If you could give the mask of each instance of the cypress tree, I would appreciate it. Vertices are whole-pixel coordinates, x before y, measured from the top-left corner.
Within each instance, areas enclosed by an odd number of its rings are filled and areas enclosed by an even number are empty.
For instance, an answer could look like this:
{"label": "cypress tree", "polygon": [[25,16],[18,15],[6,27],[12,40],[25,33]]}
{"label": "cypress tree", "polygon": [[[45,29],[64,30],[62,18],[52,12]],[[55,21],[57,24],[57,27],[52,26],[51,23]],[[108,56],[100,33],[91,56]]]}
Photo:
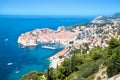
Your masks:
{"label": "cypress tree", "polygon": [[47,74],[47,80],[50,80],[49,72],[50,70],[48,67]]}

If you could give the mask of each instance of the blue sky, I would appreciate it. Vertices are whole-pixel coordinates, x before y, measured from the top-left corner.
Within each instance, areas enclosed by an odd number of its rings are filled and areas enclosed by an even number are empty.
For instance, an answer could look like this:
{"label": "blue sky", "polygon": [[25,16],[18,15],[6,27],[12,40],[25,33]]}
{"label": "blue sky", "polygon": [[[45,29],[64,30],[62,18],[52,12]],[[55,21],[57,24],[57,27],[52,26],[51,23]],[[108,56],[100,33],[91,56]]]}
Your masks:
{"label": "blue sky", "polygon": [[116,12],[120,12],[120,0],[0,0],[0,14],[6,14],[11,15],[9,14],[16,15],[110,15]]}

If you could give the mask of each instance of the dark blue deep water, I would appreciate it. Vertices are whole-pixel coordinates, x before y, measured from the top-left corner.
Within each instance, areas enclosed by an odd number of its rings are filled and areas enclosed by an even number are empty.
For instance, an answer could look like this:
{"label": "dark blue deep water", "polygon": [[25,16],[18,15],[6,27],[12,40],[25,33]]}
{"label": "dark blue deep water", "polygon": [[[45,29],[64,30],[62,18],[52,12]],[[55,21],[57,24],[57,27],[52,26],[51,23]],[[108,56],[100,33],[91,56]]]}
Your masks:
{"label": "dark blue deep water", "polygon": [[[50,63],[47,59],[48,58],[56,53],[62,49],[53,50],[45,49],[44,49],[39,46],[35,47],[33,47],[21,48],[19,44],[17,44],[17,39],[20,34],[25,32],[30,31],[37,28],[46,28],[57,29],[57,27],[62,25],[67,26],[73,25],[76,24],[86,23],[92,20],[95,17],[62,17],[44,16],[9,16],[1,15],[0,18],[0,80],[19,80],[19,79],[22,75],[35,70],[38,71],[43,71],[47,69]],[[13,65],[9,66],[6,64],[12,61]],[[16,71],[21,71],[17,74],[16,75]]]}

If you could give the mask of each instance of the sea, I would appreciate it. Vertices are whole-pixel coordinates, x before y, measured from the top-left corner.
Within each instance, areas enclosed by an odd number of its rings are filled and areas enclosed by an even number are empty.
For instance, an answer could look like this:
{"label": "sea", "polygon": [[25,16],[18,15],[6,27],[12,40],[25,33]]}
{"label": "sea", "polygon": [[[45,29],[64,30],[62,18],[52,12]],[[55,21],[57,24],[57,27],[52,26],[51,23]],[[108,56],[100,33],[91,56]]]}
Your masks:
{"label": "sea", "polygon": [[61,50],[62,50],[62,48],[54,49],[56,50],[47,49],[43,48],[39,45],[35,47],[26,47],[24,48],[20,46],[17,42],[18,37],[23,33],[34,30],[34,29],[41,28],[49,28],[55,30],[60,26],[66,26],[66,27],[77,24],[81,24],[89,22],[96,17],[94,16],[38,16],[14,15],[0,15],[0,80],[18,80],[25,74],[29,72],[36,71],[45,72],[43,71],[47,70],[50,64],[50,62],[48,59],[48,58]]}

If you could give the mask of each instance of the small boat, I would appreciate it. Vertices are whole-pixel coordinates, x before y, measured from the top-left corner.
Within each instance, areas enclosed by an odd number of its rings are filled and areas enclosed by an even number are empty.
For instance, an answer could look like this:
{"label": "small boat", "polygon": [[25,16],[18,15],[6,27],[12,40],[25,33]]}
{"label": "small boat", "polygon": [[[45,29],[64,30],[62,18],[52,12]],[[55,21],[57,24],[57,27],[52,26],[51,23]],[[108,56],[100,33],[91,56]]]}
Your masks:
{"label": "small boat", "polygon": [[8,38],[6,38],[5,41],[6,43],[8,40]]}
{"label": "small boat", "polygon": [[21,71],[15,71],[16,75],[17,74]]}
{"label": "small boat", "polygon": [[7,63],[8,66],[13,65],[13,63]]}

